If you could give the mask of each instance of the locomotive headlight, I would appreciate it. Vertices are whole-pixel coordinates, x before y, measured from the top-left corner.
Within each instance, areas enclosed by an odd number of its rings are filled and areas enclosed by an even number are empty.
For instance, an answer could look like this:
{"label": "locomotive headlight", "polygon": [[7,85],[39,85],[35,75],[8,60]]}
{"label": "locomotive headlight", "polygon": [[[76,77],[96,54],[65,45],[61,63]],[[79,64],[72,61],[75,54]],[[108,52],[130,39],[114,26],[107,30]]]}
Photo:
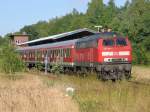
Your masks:
{"label": "locomotive headlight", "polygon": [[113,52],[102,52],[102,56],[113,56]]}
{"label": "locomotive headlight", "polygon": [[110,58],[104,58],[104,62],[111,62],[113,60]]}
{"label": "locomotive headlight", "polygon": [[128,51],[120,51],[119,54],[119,56],[126,56],[130,55],[130,52]]}

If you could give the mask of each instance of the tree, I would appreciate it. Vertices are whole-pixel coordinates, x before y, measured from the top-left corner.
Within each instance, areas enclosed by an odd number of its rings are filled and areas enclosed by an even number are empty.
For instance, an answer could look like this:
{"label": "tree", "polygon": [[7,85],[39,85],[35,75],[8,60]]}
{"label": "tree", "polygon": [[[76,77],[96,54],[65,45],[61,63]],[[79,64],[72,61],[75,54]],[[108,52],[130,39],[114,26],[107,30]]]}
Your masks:
{"label": "tree", "polygon": [[105,7],[103,3],[103,0],[92,0],[88,5],[87,15],[88,17],[89,23],[91,24],[91,28],[92,27],[96,25],[104,25],[105,22],[103,21],[105,21],[104,16],[105,11],[104,13],[104,7]]}
{"label": "tree", "polygon": [[29,25],[31,26],[24,26],[21,30],[20,28],[20,32],[26,32],[26,33],[31,35],[30,41],[31,40],[36,39],[40,37],[39,34],[34,27],[34,25]]}
{"label": "tree", "polygon": [[110,0],[108,3],[108,6],[106,6],[105,11],[105,16],[104,14],[105,18],[105,25],[111,26],[110,25],[114,17],[116,17],[118,13],[118,9],[115,4],[114,0]]}

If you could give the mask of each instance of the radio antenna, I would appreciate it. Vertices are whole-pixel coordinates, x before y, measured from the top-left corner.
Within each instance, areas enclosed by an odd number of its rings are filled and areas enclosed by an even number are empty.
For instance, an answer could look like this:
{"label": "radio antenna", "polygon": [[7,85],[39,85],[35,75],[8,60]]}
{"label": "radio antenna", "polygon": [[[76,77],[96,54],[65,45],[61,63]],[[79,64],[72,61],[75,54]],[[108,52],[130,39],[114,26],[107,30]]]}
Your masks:
{"label": "radio antenna", "polygon": [[100,32],[103,27],[102,25],[97,25],[99,26],[95,26],[93,27],[97,28],[98,32]]}

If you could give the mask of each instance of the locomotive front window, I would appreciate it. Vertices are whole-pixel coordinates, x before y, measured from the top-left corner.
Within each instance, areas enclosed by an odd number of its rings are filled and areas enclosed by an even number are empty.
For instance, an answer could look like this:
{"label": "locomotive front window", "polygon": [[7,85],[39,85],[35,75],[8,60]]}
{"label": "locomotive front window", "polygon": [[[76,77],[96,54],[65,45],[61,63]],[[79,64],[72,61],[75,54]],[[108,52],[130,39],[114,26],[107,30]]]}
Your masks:
{"label": "locomotive front window", "polygon": [[126,46],[127,44],[125,38],[117,38],[116,41],[116,45],[119,46]]}
{"label": "locomotive front window", "polygon": [[114,40],[112,39],[104,39],[103,42],[103,46],[114,46]]}

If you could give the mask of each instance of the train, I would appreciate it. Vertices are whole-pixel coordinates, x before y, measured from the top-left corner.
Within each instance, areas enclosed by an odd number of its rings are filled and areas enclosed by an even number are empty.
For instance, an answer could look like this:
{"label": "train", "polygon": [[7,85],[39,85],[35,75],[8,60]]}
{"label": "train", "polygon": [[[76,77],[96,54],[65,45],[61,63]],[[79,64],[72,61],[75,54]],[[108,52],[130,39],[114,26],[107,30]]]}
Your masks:
{"label": "train", "polygon": [[115,32],[100,32],[102,33],[97,33],[92,35],[83,37],[78,39],[68,40],[58,42],[54,42],[46,44],[31,46],[18,48],[17,51],[20,55],[22,60],[30,66],[35,66],[37,62],[38,63],[44,64],[46,59],[46,61],[50,68],[55,64],[58,64],[62,66],[65,72],[70,71],[77,73],[85,73],[94,72],[96,73],[98,78],[104,80],[116,80],[125,78],[128,79],[131,77],[132,61],[132,49],[131,44],[128,38],[129,37],[126,37],[122,36]]}

